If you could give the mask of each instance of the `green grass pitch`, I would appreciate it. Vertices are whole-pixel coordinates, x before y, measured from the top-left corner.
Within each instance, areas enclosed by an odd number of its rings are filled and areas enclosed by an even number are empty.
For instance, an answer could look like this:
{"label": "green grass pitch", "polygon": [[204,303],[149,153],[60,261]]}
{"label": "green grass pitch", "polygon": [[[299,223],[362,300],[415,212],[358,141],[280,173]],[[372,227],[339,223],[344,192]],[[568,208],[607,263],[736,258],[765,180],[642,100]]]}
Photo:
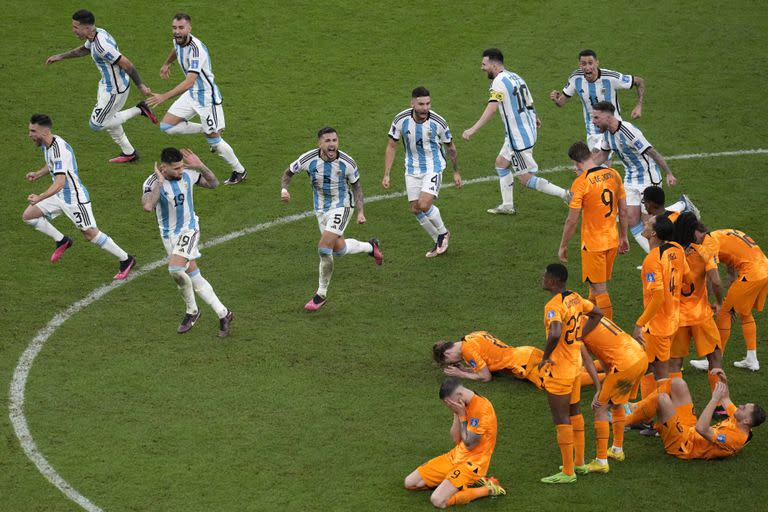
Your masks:
{"label": "green grass pitch", "polygon": [[[171,47],[170,18],[179,9],[192,14],[194,33],[208,45],[225,104],[228,140],[250,173],[245,184],[195,194],[204,240],[310,210],[311,195],[305,175],[294,178],[291,204],[279,202],[280,174],[293,159],[313,146],[316,129],[331,124],[339,130],[341,147],[359,162],[365,194],[379,196],[387,129],[395,113],[407,107],[411,88],[423,84],[432,91],[433,108],[447,119],[455,136],[464,179],[489,176],[504,133],[497,118],[466,143],[459,135],[477,119],[485,105],[488,81],[479,68],[482,49],[497,45],[505,54],[508,67],[526,78],[542,121],[534,156],[543,170],[566,164],[569,143],[584,137],[580,106],[575,99],[560,110],[547,99],[550,90],[562,87],[584,47],[596,50],[604,67],[645,77],[648,89],[643,117],[636,123],[660,152],[666,156],[767,148],[764,35],[768,17],[762,2],[617,2],[580,6],[570,2],[473,2],[369,3],[334,0],[323,2],[50,2],[36,0],[6,4],[0,58],[3,92],[0,276],[0,406],[0,511],[80,511],[41,475],[24,454],[7,414],[13,371],[31,340],[54,316],[112,279],[116,261],[81,238],[64,217],[54,223],[76,243],[55,266],[47,262],[53,244],[20,221],[28,193],[44,191],[46,179],[28,185],[23,174],[42,165],[41,154],[25,136],[32,112],[50,113],[55,131],[72,144],[100,226],[144,265],[164,257],[154,216],[140,207],[141,186],[161,148],[170,145],[195,149],[223,180],[230,171],[199,136],[167,136],[142,118],[124,125],[143,159],[137,165],[111,166],[105,162],[118,151],[108,135],[87,128],[99,78],[89,56],[42,67],[47,56],[79,45],[69,28],[73,11],[90,8],[155,91],[166,91],[182,78],[176,66],[170,82],[160,81],[159,68]],[[431,261],[423,257],[430,244],[400,196],[367,204],[368,224],[348,227],[348,237],[381,239],[386,264],[380,268],[361,255],[338,260],[326,308],[312,315],[301,309],[316,287],[318,231],[313,217],[276,225],[203,250],[201,270],[236,316],[231,339],[217,340],[215,315],[203,303],[200,323],[183,338],[174,332],[184,304],[162,266],[114,290],[66,321],[45,344],[28,377],[25,413],[38,448],[65,480],[100,508],[114,511],[428,510],[428,494],[404,491],[401,480],[416,466],[450,448],[450,413],[436,398],[442,373],[430,362],[430,344],[484,328],[512,344],[543,346],[541,271],[555,259],[566,211],[559,200],[516,187],[517,216],[500,218],[484,213],[500,199],[496,181],[443,190],[438,203],[453,237],[449,254]],[[551,489],[537,480],[556,471],[559,455],[545,395],[526,384],[502,377],[469,386],[493,401],[499,420],[499,438],[490,469],[508,489],[507,497],[468,504],[470,510],[727,510],[764,508],[768,495],[760,481],[768,452],[768,427],[761,427],[741,455],[722,462],[680,462],[664,454],[660,441],[626,434],[627,462],[612,464],[610,474],[579,478],[577,485]],[[768,154],[669,160],[680,182],[667,195],[690,194],[710,228],[740,227],[768,250]],[[641,310],[638,246],[618,259],[611,288],[617,323],[628,329]],[[765,371],[749,374],[731,366],[743,353],[743,338],[735,328],[725,357],[735,402],[768,402]],[[706,377],[685,369],[697,404],[709,398]],[[757,315],[760,355],[768,338],[767,314]],[[546,175],[555,184],[569,185],[574,175],[564,170]],[[400,147],[393,176],[394,192],[403,189]],[[595,454],[591,412],[587,411],[587,456]],[[583,293],[578,261],[573,261],[571,288]],[[625,114],[634,103],[634,90],[620,95]]]}

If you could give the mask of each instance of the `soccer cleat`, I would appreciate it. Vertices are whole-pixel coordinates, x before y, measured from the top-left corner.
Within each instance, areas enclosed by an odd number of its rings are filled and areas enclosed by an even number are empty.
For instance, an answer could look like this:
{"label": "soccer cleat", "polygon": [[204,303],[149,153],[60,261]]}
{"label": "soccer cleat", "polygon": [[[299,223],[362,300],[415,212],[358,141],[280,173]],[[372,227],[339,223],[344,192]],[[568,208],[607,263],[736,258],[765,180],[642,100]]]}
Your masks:
{"label": "soccer cleat", "polygon": [[570,203],[574,194],[570,191],[568,189],[562,198],[562,199],[566,206],[570,206]]}
{"label": "soccer cleat", "polygon": [[651,427],[650,428],[646,428],[640,431],[639,434],[648,437],[658,437],[659,433],[655,428]]}
{"label": "soccer cleat", "polygon": [[491,214],[508,215],[512,215],[516,214],[516,210],[515,210],[514,206],[502,204],[494,208],[488,209],[487,212]]}
{"label": "soccer cleat", "polygon": [[141,115],[147,117],[154,124],[158,124],[158,120],[157,118],[145,101],[141,101],[135,106],[141,110]]}
{"label": "soccer cleat", "polygon": [[217,334],[217,336],[221,338],[229,336],[231,329],[231,323],[234,319],[234,315],[233,312],[228,310],[227,315],[219,320],[220,324],[220,328]]}
{"label": "soccer cleat", "polygon": [[120,261],[119,270],[117,274],[112,278],[115,280],[123,280],[128,276],[132,269],[135,265],[136,261],[135,257],[128,255],[128,257],[125,261]]}
{"label": "soccer cleat", "polygon": [[308,311],[316,311],[323,307],[327,302],[326,298],[320,296],[316,294],[311,300],[304,305],[304,309]]}
{"label": "soccer cleat", "polygon": [[694,204],[686,194],[681,194],[679,201],[682,201],[685,205],[684,212],[693,212],[696,218],[700,220],[700,212],[698,208]]}
{"label": "soccer cleat", "polygon": [[498,480],[494,477],[489,477],[480,479],[483,485],[489,489],[489,496],[497,496],[506,495],[506,491],[500,484]]}
{"label": "soccer cleat", "polygon": [[[585,475],[589,473],[588,464],[583,464],[585,465],[575,465],[574,468],[574,473],[578,475]],[[564,466],[559,466],[559,468],[562,472],[563,467]]]}
{"label": "soccer cleat", "polygon": [[447,252],[449,240],[451,235],[449,231],[445,231],[447,232],[441,235],[438,235],[437,246],[437,255],[443,254]]}
{"label": "soccer cleat", "polygon": [[709,361],[706,359],[701,359],[697,360],[690,360],[689,362],[691,366],[692,367],[698,370],[707,371],[709,370]]}
{"label": "soccer cleat", "polygon": [[612,447],[609,448],[608,453],[607,451],[608,458],[613,459],[617,461],[624,461],[626,457],[625,453],[623,450],[619,450],[612,446]]}
{"label": "soccer cleat", "polygon": [[375,261],[376,265],[382,266],[383,260],[383,255],[380,249],[378,240],[372,237],[369,241],[373,248],[372,252],[368,254],[373,257]]}
{"label": "soccer cleat", "polygon": [[59,260],[66,250],[72,246],[73,242],[70,238],[65,236],[62,240],[56,243],[57,247],[50,257],[50,261],[53,263]]}
{"label": "soccer cleat", "polygon": [[439,254],[438,249],[439,251],[439,246],[436,242],[432,249],[425,254],[426,258],[431,258],[435,257]]}
{"label": "soccer cleat", "polygon": [[139,155],[137,151],[133,151],[135,152],[130,155],[126,155],[122,152],[120,155],[109,160],[109,163],[133,163],[139,161]]}
{"label": "soccer cleat", "polygon": [[759,362],[755,359],[753,360],[746,358],[740,361],[736,361],[733,363],[735,367],[740,368],[747,369],[753,371],[758,371],[760,368]]}
{"label": "soccer cleat", "polygon": [[192,314],[187,313],[183,318],[177,329],[177,333],[183,334],[191,330],[201,315],[201,311],[196,312],[198,313]]}
{"label": "soccer cleat", "polygon": [[244,172],[240,173],[233,171],[231,175],[224,183],[226,185],[234,185],[240,183],[246,179],[248,174],[246,170],[242,170]]}
{"label": "soccer cleat", "polygon": [[592,460],[589,464],[587,464],[588,473],[607,473],[611,470],[608,463],[602,464],[596,460]]}
{"label": "soccer cleat", "polygon": [[544,483],[553,484],[566,484],[575,483],[577,479],[576,474],[571,475],[567,475],[561,472],[554,475],[547,477],[542,478],[540,481]]}

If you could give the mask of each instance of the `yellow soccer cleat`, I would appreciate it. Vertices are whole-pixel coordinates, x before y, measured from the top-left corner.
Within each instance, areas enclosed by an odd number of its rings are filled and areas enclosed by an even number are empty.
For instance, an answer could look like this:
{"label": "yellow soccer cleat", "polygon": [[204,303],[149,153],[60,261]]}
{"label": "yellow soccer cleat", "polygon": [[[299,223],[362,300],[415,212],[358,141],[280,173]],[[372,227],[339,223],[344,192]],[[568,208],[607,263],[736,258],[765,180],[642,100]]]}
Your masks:
{"label": "yellow soccer cleat", "polygon": [[625,452],[622,450],[617,450],[612,446],[608,451],[608,457],[617,461],[624,461],[626,457]]}
{"label": "yellow soccer cleat", "polygon": [[576,474],[572,475],[567,475],[561,472],[554,475],[547,477],[542,478],[540,481],[544,483],[553,484],[566,484],[575,483],[577,479]]}
{"label": "yellow soccer cleat", "polygon": [[589,473],[608,473],[610,469],[608,463],[602,464],[596,460],[592,460],[587,466]]}
{"label": "yellow soccer cleat", "polygon": [[483,485],[489,489],[489,496],[497,496],[506,495],[505,488],[501,487],[499,481],[494,477],[490,477],[486,478],[483,478]]}

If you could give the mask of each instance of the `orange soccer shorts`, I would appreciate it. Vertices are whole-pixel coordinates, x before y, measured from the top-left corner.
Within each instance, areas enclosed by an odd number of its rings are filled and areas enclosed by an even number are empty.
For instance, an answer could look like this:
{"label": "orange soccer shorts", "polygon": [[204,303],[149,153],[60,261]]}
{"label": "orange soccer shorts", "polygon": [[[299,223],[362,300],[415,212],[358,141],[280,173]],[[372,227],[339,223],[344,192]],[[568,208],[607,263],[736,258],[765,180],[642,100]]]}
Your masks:
{"label": "orange soccer shorts", "polygon": [[665,361],[670,358],[670,351],[672,343],[672,336],[658,336],[650,334],[647,329],[642,332],[643,341],[645,342],[645,349],[647,356],[648,362],[653,362],[654,360]]}
{"label": "orange soccer shorts", "polygon": [[430,460],[416,469],[428,488],[434,488],[438,486],[445,480],[450,481],[453,486],[460,489],[470,486],[485,475],[478,466],[469,461],[458,464],[454,464],[447,453]]}
{"label": "orange soccer shorts", "polygon": [[696,351],[698,357],[703,357],[714,352],[715,348],[723,349],[721,340],[717,325],[712,317],[699,324],[691,326],[680,326],[674,336],[670,350],[670,358],[683,358],[689,354],[690,341],[693,337]]}
{"label": "orange soccer shorts", "polygon": [[573,404],[579,403],[580,399],[581,383],[580,371],[575,378],[560,378],[554,377],[547,371],[547,364],[540,373],[542,380],[542,387],[549,393],[556,395],[570,395],[570,403]]}
{"label": "orange soccer shorts", "polygon": [[752,309],[762,312],[768,293],[768,278],[755,281],[745,281],[737,280],[732,283],[728,291],[722,307],[724,311],[729,312],[734,309],[738,314],[745,316],[751,314]]}
{"label": "orange soccer shorts", "polygon": [[671,455],[678,456],[681,454],[681,448],[687,441],[692,427],[695,427],[697,419],[693,411],[693,404],[690,403],[676,408],[676,413],[666,422],[660,425],[659,433],[664,445],[666,452]]}
{"label": "orange soccer shorts", "polygon": [[642,356],[637,362],[625,369],[620,371],[613,369],[609,371],[602,384],[602,387],[598,399],[603,404],[610,402],[616,405],[624,404],[636,397],[640,382],[648,367],[648,359]]}
{"label": "orange soccer shorts", "polygon": [[617,248],[613,248],[607,250],[594,252],[586,250],[582,250],[582,282],[600,283],[610,281],[612,274],[613,265],[617,252]]}

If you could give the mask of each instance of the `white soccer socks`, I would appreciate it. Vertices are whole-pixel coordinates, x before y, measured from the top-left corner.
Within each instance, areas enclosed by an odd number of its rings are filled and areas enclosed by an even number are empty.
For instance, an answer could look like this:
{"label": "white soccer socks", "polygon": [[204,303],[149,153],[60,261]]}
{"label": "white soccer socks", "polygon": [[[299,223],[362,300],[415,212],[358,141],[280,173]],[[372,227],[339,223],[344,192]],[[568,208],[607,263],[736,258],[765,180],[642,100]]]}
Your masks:
{"label": "white soccer socks", "polygon": [[333,253],[334,256],[342,256],[347,254],[351,255],[352,254],[362,253],[369,254],[373,252],[373,247],[371,243],[367,242],[362,242],[355,239],[346,239],[345,242],[346,243],[345,247],[342,251],[334,252]]}
{"label": "white soccer socks", "polygon": [[216,153],[229,164],[234,172],[242,173],[246,170],[239,161],[230,145],[219,136],[218,138],[208,138],[207,140],[212,151]]}
{"label": "white soccer socks", "polygon": [[116,113],[107,120],[106,122],[102,123],[102,127],[106,129],[114,128],[120,126],[128,120],[141,114],[141,110],[137,107],[132,107]]}
{"label": "white soccer socks", "polygon": [[440,210],[436,206],[432,205],[426,213],[426,218],[431,222],[435,229],[438,235],[442,235],[448,232],[446,228],[441,217]]}
{"label": "white soccer socks", "polygon": [[98,234],[92,239],[90,241],[109,253],[117,257],[120,261],[124,261],[128,258],[128,254],[122,249],[106,234],[102,232],[98,232]]}
{"label": "white soccer socks", "polygon": [[528,188],[542,192],[546,194],[558,197],[565,200],[568,195],[568,191],[554,184],[543,178],[536,176],[532,176],[527,183]]}
{"label": "white soccer socks", "polygon": [[202,124],[198,123],[193,123],[186,121],[182,121],[177,124],[173,125],[166,123],[160,123],[160,130],[168,134],[175,135],[191,134],[204,133]]}
{"label": "white soccer socks", "polygon": [[514,206],[513,199],[513,194],[514,176],[510,170],[506,168],[498,168],[497,166],[496,171],[499,177],[499,183],[502,200],[502,206],[511,208]]}
{"label": "white soccer socks", "polygon": [[650,253],[650,248],[649,241],[642,235],[643,227],[643,223],[641,222],[636,225],[631,227],[630,230],[633,236],[639,245],[646,253]]}
{"label": "white soccer socks", "polygon": [[64,236],[61,232],[56,229],[47,219],[43,217],[38,218],[29,220],[24,220],[24,222],[32,227],[36,230],[50,237],[55,241],[59,241],[63,240]]}
{"label": "white soccer socks", "polygon": [[201,275],[199,268],[188,274],[194,291],[196,293],[212,308],[217,315],[219,319],[224,318],[228,312],[228,308],[220,301],[209,282]]}
{"label": "white soccer socks", "polygon": [[427,215],[423,212],[419,212],[414,215],[417,220],[422,227],[428,234],[435,243],[438,237],[438,233],[433,223],[428,219]]}
{"label": "white soccer socks", "polygon": [[119,145],[121,149],[121,152],[125,155],[131,155],[135,153],[135,149],[129,141],[122,126],[119,123],[117,126],[106,129],[109,134],[115,143]]}
{"label": "white soccer socks", "polygon": [[317,291],[317,295],[326,298],[328,287],[333,273],[334,263],[332,251],[330,248],[320,247],[318,251],[320,257],[319,270],[319,283]]}
{"label": "white soccer socks", "polygon": [[186,314],[197,314],[198,310],[194,295],[194,291],[192,281],[190,277],[186,272],[186,268],[183,266],[169,266],[168,270],[171,276],[177,284],[177,286],[181,294],[186,306]]}

